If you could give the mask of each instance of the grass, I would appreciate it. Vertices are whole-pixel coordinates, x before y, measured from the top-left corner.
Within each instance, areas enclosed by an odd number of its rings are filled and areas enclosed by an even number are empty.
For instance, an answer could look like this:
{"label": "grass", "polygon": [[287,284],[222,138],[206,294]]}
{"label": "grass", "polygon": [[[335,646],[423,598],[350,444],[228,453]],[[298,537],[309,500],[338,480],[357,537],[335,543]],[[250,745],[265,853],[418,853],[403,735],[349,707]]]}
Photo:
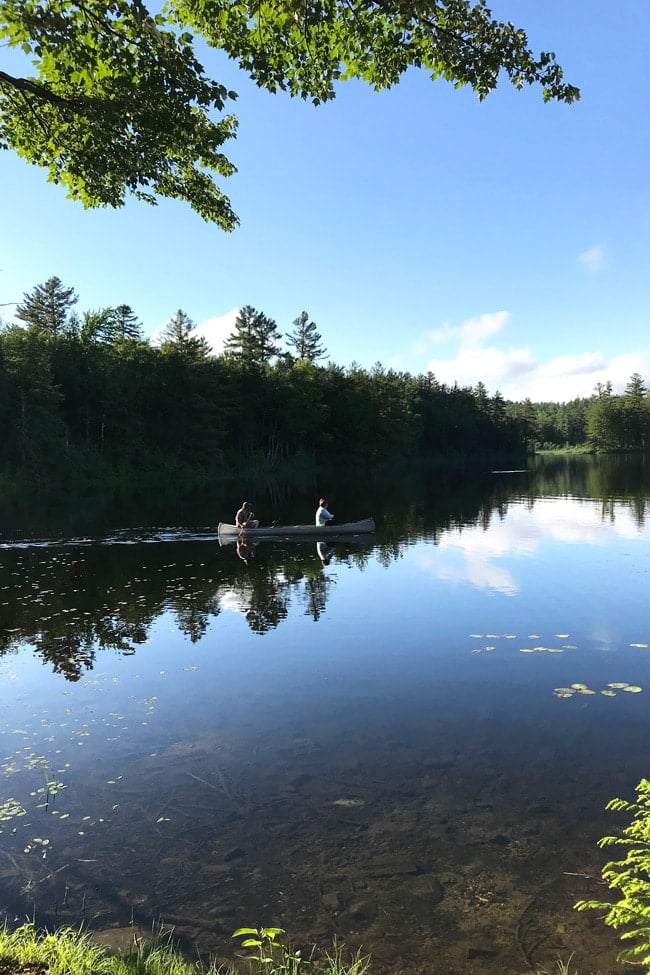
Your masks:
{"label": "grass", "polygon": [[320,966],[276,942],[265,958],[245,958],[240,965],[218,966],[212,963],[190,962],[174,948],[170,935],[155,932],[146,944],[135,937],[131,949],[121,954],[113,954],[106,948],[93,942],[89,933],[64,927],[52,932],[39,932],[33,923],[27,923],[11,932],[6,924],[0,928],[0,975],[243,975],[297,975],[309,969],[321,975],[368,975],[370,959],[357,952],[347,961],[342,949],[336,944]]}
{"label": "grass", "polygon": [[550,968],[546,967],[536,969],[532,972],[526,974],[528,975],[578,975],[574,970],[573,974],[570,969],[571,957],[565,962],[558,958],[556,965]]}

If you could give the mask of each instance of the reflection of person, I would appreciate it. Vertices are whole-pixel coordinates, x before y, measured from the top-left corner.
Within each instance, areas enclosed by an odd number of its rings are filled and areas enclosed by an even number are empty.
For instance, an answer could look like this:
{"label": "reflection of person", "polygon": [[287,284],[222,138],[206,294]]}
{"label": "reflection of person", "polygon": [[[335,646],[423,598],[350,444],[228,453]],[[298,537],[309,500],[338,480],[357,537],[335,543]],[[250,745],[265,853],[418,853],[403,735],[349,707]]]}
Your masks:
{"label": "reflection of person", "polygon": [[316,545],[318,555],[323,565],[330,565],[332,555],[334,551],[333,547],[322,541],[318,541]]}
{"label": "reflection of person", "polygon": [[259,525],[259,521],[255,518],[248,501],[243,501],[241,507],[237,512],[235,518],[235,523],[237,527],[241,529],[252,528],[257,528]]}
{"label": "reflection of person", "polygon": [[328,511],[327,507],[328,501],[322,497],[319,502],[319,506],[316,512],[315,521],[316,526],[323,527],[333,520],[334,516]]}
{"label": "reflection of person", "polygon": [[240,538],[237,541],[237,554],[241,560],[248,564],[249,560],[255,557],[256,553],[256,548],[255,543]]}

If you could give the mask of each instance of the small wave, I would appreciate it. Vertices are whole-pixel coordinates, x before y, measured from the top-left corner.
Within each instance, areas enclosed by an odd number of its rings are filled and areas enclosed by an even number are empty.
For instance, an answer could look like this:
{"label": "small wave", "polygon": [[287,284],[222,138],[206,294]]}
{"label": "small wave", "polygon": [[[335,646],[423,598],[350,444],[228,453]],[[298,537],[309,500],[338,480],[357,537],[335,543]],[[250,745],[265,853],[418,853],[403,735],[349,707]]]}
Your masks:
{"label": "small wave", "polygon": [[174,542],[213,542],[219,540],[215,529],[200,529],[168,528],[127,529],[118,531],[105,536],[80,536],[49,538],[33,538],[7,539],[0,542],[0,550],[40,548],[55,548],[122,545],[155,544]]}

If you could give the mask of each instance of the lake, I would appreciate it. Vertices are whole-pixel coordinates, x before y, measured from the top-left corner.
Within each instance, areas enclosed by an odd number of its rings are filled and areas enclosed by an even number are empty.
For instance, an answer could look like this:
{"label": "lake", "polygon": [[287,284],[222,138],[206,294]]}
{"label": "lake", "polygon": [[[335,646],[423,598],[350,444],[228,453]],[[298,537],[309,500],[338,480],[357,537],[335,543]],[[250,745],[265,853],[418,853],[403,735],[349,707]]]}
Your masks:
{"label": "lake", "polygon": [[0,828],[0,902],[9,921],[29,917],[51,925],[83,922],[117,940],[130,925],[146,932],[154,921],[166,924],[187,949],[226,958],[233,953],[232,932],[241,925],[280,925],[296,943],[331,947],[333,938],[373,954],[375,971],[515,973],[571,955],[579,973],[614,971],[619,942],[597,917],[571,910],[576,899],[605,895],[597,883],[606,855],[595,842],[626,822],[603,808],[614,795],[632,798],[637,781],[650,773],[647,744],[650,727],[650,528],[650,463],[640,458],[537,458],[526,471],[440,476],[405,471],[401,477],[320,485],[245,487],[263,522],[309,520],[324,489],[339,521],[375,516],[376,536],[334,541],[326,552],[312,540],[263,540],[245,550],[217,543],[216,521],[231,521],[242,498],[240,487],[227,487],[139,521],[137,507],[93,513],[78,499],[64,511],[4,507],[0,512]]}

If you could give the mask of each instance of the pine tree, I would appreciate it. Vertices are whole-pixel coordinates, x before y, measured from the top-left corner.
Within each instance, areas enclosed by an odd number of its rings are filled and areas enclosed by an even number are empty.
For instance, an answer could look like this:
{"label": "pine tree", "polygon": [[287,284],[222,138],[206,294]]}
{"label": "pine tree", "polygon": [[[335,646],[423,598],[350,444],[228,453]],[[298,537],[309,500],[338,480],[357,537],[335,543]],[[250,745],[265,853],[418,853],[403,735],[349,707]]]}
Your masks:
{"label": "pine tree", "polygon": [[166,353],[173,353],[187,359],[195,361],[207,358],[210,353],[210,347],[206,339],[192,334],[196,326],[194,321],[180,308],[165,326],[162,333],[161,350]]}
{"label": "pine tree", "polygon": [[278,329],[275,321],[249,305],[245,305],[240,311],[235,321],[235,330],[224,344],[224,353],[230,358],[250,367],[260,368],[269,363],[272,358],[280,355],[279,345],[281,334]]}
{"label": "pine tree", "polygon": [[62,333],[66,324],[69,309],[78,301],[73,288],[65,288],[59,278],[54,276],[42,285],[37,285],[31,294],[23,293],[24,301],[17,306],[16,317],[38,330],[55,335]]}
{"label": "pine tree", "polygon": [[143,337],[141,324],[137,316],[129,305],[121,304],[112,310],[111,323],[109,331],[110,340],[115,341],[126,341],[130,340],[135,341],[142,340]]}
{"label": "pine tree", "polygon": [[303,311],[298,318],[293,321],[294,331],[286,334],[288,344],[296,349],[297,359],[313,363],[327,354],[326,348],[320,344],[322,339],[321,335],[317,330],[315,321],[308,321],[309,317],[307,312]]}

